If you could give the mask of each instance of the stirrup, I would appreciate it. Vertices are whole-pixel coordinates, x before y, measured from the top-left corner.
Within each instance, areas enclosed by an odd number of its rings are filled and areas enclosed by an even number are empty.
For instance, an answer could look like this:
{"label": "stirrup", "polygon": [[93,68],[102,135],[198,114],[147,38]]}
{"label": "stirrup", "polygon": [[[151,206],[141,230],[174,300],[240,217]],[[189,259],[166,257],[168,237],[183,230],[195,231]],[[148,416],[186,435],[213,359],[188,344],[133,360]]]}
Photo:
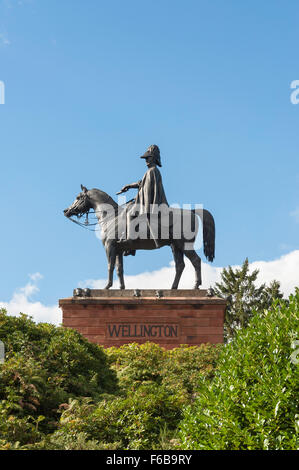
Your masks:
{"label": "stirrup", "polygon": [[136,250],[127,250],[123,252],[124,256],[128,256],[130,255],[135,256],[136,252]]}

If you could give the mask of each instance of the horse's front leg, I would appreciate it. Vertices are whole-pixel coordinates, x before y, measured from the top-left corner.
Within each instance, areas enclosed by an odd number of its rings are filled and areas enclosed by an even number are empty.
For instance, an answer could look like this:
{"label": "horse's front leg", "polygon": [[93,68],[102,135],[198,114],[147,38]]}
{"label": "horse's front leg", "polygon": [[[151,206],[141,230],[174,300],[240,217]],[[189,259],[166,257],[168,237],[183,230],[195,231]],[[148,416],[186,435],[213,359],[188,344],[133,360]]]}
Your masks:
{"label": "horse's front leg", "polygon": [[108,264],[108,282],[106,286],[105,285],[105,289],[109,289],[113,284],[113,276],[116,259],[116,248],[115,243],[110,243],[106,245],[106,253]]}
{"label": "horse's front leg", "polygon": [[124,254],[120,253],[116,255],[116,266],[117,274],[119,279],[120,285],[120,289],[125,289],[124,277],[123,264],[123,255]]}

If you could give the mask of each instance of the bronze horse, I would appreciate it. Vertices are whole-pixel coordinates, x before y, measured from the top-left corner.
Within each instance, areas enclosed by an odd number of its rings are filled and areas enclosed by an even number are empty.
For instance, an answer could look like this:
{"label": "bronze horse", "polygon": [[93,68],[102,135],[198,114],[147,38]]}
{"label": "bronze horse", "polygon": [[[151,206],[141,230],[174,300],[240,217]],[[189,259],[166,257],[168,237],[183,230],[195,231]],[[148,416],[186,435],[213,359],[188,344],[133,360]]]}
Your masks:
{"label": "bronze horse", "polygon": [[[179,235],[173,236],[173,229],[168,237],[159,237],[157,246],[157,241],[150,237],[131,240],[123,239],[115,229],[126,216],[126,208],[120,206],[106,193],[98,189],[87,190],[87,188],[81,185],[82,192],[76,198],[70,207],[64,210],[64,215],[69,218],[73,216],[81,217],[84,214],[88,214],[92,208],[95,213],[102,230],[102,241],[105,248],[108,264],[108,282],[105,289],[109,289],[113,284],[113,274],[115,266],[120,283],[120,289],[124,289],[123,254],[129,250],[151,250],[165,246],[170,246],[172,250],[175,263],[175,276],[171,289],[177,289],[179,284],[180,279],[185,266],[184,259],[184,255],[190,260],[195,270],[195,289],[199,288],[202,282],[201,275],[201,260],[194,249],[194,244],[196,236],[198,232],[198,222],[197,215],[201,218],[203,230],[203,245],[204,253],[208,261],[212,262],[215,254],[215,225],[213,217],[206,209],[195,209],[191,210],[175,209],[179,217],[183,217],[183,213],[187,214],[190,222],[193,228],[192,237],[187,239],[183,232],[179,230]],[[159,222],[159,234],[161,234],[161,219]],[[113,231],[110,229],[113,225]]]}

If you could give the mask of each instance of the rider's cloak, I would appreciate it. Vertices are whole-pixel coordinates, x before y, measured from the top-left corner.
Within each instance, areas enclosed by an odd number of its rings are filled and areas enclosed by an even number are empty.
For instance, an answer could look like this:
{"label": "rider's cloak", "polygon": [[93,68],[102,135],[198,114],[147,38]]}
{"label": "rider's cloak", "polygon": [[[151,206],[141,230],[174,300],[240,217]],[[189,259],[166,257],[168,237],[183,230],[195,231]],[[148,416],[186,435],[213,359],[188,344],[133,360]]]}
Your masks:
{"label": "rider's cloak", "polygon": [[139,183],[139,188],[138,193],[135,199],[134,205],[139,207],[139,213],[151,213],[155,211],[154,205],[168,204],[164,190],[161,173],[157,167],[153,166],[147,170],[143,178]]}
{"label": "rider's cloak", "polygon": [[165,212],[165,208],[169,207],[162,182],[162,177],[160,171],[156,166],[152,166],[147,171],[140,182],[136,198],[127,207],[127,213],[126,238],[131,239],[136,238],[136,225],[138,228],[140,238],[144,238],[144,234],[147,233],[147,229],[151,226],[151,236],[155,239],[158,237],[157,232],[158,228],[157,223],[157,218],[153,223],[153,219],[149,219],[150,214],[158,213],[159,207]]}

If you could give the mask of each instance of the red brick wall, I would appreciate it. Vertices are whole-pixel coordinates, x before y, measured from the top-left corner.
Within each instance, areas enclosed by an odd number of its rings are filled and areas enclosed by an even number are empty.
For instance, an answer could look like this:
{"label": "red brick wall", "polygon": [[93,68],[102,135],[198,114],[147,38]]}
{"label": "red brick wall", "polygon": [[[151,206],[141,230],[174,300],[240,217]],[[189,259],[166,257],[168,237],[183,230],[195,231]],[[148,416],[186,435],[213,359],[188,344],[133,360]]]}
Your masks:
{"label": "red brick wall", "polygon": [[131,342],[143,343],[147,341],[154,342],[168,349],[177,347],[181,344],[196,345],[203,343],[223,343],[223,328],[225,308],[225,301],[217,298],[197,297],[188,297],[154,298],[137,298],[125,297],[122,292],[122,297],[101,297],[60,299],[59,304],[63,313],[63,326],[75,329],[85,336],[90,341],[107,347],[118,346]]}

